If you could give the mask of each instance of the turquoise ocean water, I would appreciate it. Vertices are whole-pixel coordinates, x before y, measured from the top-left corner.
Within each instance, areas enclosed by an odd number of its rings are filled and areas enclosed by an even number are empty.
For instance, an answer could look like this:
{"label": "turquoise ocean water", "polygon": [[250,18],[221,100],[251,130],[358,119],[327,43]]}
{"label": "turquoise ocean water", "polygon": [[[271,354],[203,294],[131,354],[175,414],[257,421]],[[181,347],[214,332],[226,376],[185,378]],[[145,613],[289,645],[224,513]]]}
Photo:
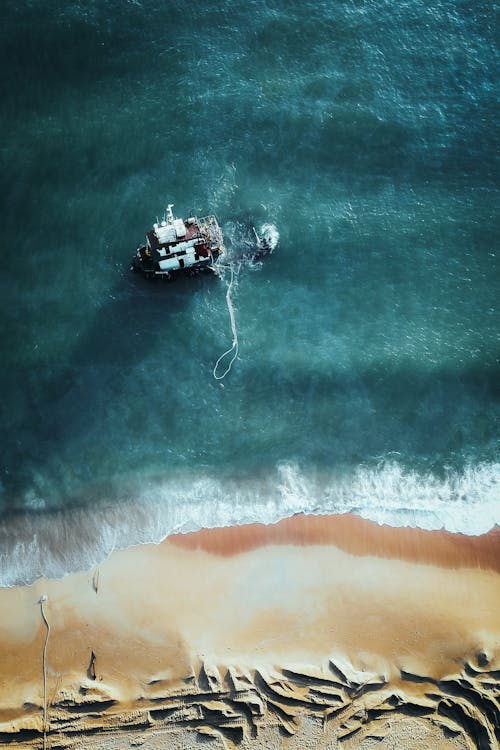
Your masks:
{"label": "turquoise ocean water", "polygon": [[[357,513],[381,522],[480,534],[500,522],[498,250],[498,50],[494,43],[499,3],[442,1],[219,2],[4,0],[1,28],[2,92],[0,199],[2,204],[1,345],[0,583],[5,585],[91,566],[115,547],[164,538],[169,532],[255,521],[269,522],[292,513]],[[240,354],[224,381],[216,382],[211,369],[232,338],[223,280],[211,276],[168,284],[149,284],[129,272],[129,258],[169,201],[178,215],[217,213],[233,258],[248,249],[252,225],[273,224],[281,236],[274,254],[259,266],[242,266],[233,293]]]}

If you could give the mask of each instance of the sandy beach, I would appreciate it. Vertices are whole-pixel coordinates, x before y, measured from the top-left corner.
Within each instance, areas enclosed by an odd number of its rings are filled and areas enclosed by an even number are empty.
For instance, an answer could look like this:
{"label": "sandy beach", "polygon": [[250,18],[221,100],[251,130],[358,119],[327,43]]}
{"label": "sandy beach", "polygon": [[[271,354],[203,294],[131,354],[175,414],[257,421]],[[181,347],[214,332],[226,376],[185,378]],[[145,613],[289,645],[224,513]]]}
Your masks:
{"label": "sandy beach", "polygon": [[298,516],[267,526],[253,525],[175,535],[158,544],[117,551],[95,569],[56,581],[39,580],[31,586],[0,590],[0,744],[32,748],[126,748],[130,747],[205,748],[412,748],[416,749],[496,748],[500,739],[500,529],[480,537],[380,526],[353,516]]}

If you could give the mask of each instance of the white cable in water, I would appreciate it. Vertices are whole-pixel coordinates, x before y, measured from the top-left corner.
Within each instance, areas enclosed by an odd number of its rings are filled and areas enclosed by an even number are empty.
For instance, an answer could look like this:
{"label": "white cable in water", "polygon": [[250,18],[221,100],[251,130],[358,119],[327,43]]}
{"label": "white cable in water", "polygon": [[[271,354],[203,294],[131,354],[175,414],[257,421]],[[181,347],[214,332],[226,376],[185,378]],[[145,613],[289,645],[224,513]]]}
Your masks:
{"label": "white cable in water", "polygon": [[[222,380],[229,372],[234,362],[238,355],[238,339],[235,318],[234,310],[231,298],[231,292],[233,285],[235,275],[233,265],[231,265],[230,268],[231,274],[231,278],[226,291],[226,301],[230,317],[233,339],[231,347],[227,350],[218,358],[213,370],[213,375],[216,380]],[[226,368],[222,374],[218,374],[217,370],[221,362],[230,354],[233,354]]]}
{"label": "white cable in water", "polygon": [[[227,350],[218,358],[213,370],[213,375],[216,380],[220,381],[228,374],[232,366],[238,355],[239,348],[234,309],[232,304],[231,293],[235,279],[238,275],[241,269],[243,261],[240,261],[235,272],[234,261],[226,265],[221,263],[220,265],[216,264],[214,270],[221,279],[223,279],[225,270],[229,267],[231,276],[226,293],[226,301],[230,319],[233,338],[231,347]],[[253,231],[257,241],[257,247],[252,254],[254,258],[257,252],[272,253],[278,243],[279,237],[279,233],[275,225],[267,223],[262,226],[261,235],[259,235],[253,226]],[[217,370],[224,359],[232,355],[226,368],[222,374],[218,374]]]}
{"label": "white cable in water", "polygon": [[39,601],[41,612],[46,628],[46,635],[42,657],[43,679],[43,750],[46,750],[47,720],[47,681],[46,656],[47,646],[50,634],[50,625],[45,614],[44,608],[44,604],[48,599],[47,595],[42,595]]}

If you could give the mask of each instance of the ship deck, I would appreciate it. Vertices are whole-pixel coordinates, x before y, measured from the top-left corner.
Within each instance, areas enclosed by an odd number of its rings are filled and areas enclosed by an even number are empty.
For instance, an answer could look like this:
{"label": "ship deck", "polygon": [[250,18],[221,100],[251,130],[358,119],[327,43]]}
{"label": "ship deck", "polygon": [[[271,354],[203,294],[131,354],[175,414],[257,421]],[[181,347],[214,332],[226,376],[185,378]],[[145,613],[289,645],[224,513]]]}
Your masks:
{"label": "ship deck", "polygon": [[[188,241],[197,237],[202,237],[201,233],[197,224],[192,224],[190,225],[186,224],[186,234],[184,237],[176,239],[176,242],[181,242]],[[152,250],[157,250],[161,247],[166,247],[170,244],[177,244],[175,243],[160,243],[154,229],[150,229],[146,234],[150,244]]]}

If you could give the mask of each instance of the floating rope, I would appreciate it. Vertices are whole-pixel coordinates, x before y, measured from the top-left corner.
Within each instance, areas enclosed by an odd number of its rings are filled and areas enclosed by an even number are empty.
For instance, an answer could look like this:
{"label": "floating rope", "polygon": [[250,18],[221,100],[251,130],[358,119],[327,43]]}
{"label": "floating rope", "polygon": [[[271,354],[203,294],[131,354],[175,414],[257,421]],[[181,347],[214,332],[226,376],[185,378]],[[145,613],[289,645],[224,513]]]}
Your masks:
{"label": "floating rope", "polygon": [[[234,362],[238,355],[238,349],[239,349],[234,310],[231,297],[231,291],[234,283],[235,273],[232,264],[230,267],[231,274],[231,278],[226,291],[226,301],[230,317],[233,339],[231,347],[227,350],[218,358],[213,370],[213,375],[216,380],[222,380],[230,371]],[[221,362],[232,353],[232,356],[226,368],[222,374],[216,373]],[[239,268],[236,274],[238,274]]]}
{"label": "floating rope", "polygon": [[39,601],[41,612],[46,628],[46,635],[42,657],[43,679],[43,750],[46,750],[47,720],[47,684],[46,661],[46,656],[47,646],[50,634],[50,625],[45,614],[44,608],[44,604],[48,599],[47,595],[42,595]]}
{"label": "floating rope", "polygon": [[[213,370],[213,375],[216,380],[220,381],[229,373],[238,355],[239,348],[234,309],[231,297],[231,293],[235,280],[244,264],[249,266],[260,265],[256,263],[265,255],[274,251],[279,239],[279,233],[275,225],[266,223],[262,227],[260,236],[252,226],[257,245],[250,247],[248,240],[244,240],[243,250],[248,252],[242,252],[239,261],[231,260],[226,264],[222,263],[213,264],[215,272],[223,281],[226,269],[230,269],[231,276],[226,293],[226,302],[230,318],[233,338],[231,347],[224,352],[217,360]],[[230,359],[223,373],[218,374],[218,369],[222,362],[230,355]]]}

